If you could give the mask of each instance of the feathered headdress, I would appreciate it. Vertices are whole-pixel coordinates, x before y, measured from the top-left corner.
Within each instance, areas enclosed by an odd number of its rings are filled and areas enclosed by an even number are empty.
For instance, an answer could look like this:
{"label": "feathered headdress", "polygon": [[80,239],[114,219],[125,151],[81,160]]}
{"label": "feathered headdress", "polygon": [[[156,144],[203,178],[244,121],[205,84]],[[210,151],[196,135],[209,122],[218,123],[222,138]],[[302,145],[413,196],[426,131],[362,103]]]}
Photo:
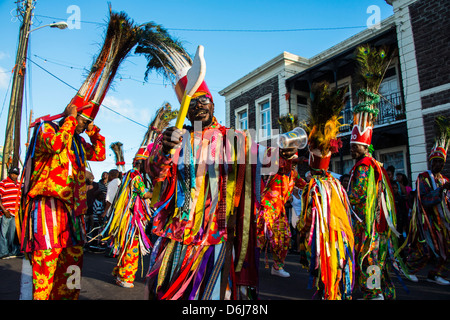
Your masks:
{"label": "feathered headdress", "polygon": [[125,172],[125,163],[123,149],[123,144],[120,142],[115,142],[111,144],[110,147],[113,151],[115,155],[117,169],[119,169],[120,166],[122,166],[122,172]]}
{"label": "feathered headdress", "polygon": [[154,142],[157,136],[169,125],[170,121],[176,118],[178,114],[178,110],[172,110],[170,103],[166,103],[158,109],[154,118],[150,123],[139,149],[134,158],[134,161],[147,159],[149,155],[148,145]]}
{"label": "feathered headdress", "polygon": [[450,119],[443,116],[437,116],[435,120],[435,133],[436,135],[434,144],[429,155],[429,161],[436,158],[442,159],[446,161],[447,152],[450,144]]}
{"label": "feathered headdress", "polygon": [[[146,78],[153,70],[162,75],[165,79],[170,81],[174,89],[176,96],[181,104],[187,82],[187,71],[191,68],[193,61],[192,59],[182,46],[181,42],[168,36],[167,30],[160,26],[151,22],[144,25],[144,32],[140,40],[135,52],[146,55],[147,62]],[[207,86],[205,81],[203,81],[192,98],[202,95],[206,95],[213,98]]]}
{"label": "feathered headdress", "polygon": [[94,62],[86,79],[70,103],[76,105],[80,114],[89,120],[93,121],[98,111],[100,106],[111,84],[121,63],[126,57],[133,47],[137,44],[139,36],[139,29],[127,16],[124,12],[116,13],[111,11],[111,6],[108,25],[102,49]]}
{"label": "feathered headdress", "polygon": [[391,62],[393,54],[389,54],[388,47],[383,47],[376,49],[366,44],[358,47],[355,52],[356,60],[358,64],[358,68],[359,84],[360,88],[357,93],[359,100],[358,104],[354,107],[353,112],[354,116],[353,121],[353,127],[351,135],[351,143],[355,143],[370,146],[371,144],[374,123],[377,117],[379,111],[377,105],[381,99],[378,93],[379,87],[384,77],[385,73]]}
{"label": "feathered headdress", "polygon": [[[138,41],[140,33],[140,27],[134,25],[124,12],[117,13],[112,11],[109,5],[109,19],[102,48],[100,52],[92,65],[86,78],[77,93],[71,100],[69,105],[75,105],[79,114],[89,120],[93,121],[97,114],[100,106],[113,80],[120,65]],[[50,121],[58,119],[66,115],[62,113],[54,116],[47,115],[40,117],[33,122],[30,126],[31,128],[42,121]]]}
{"label": "feathered headdress", "polygon": [[294,115],[290,113],[286,114],[288,115],[281,116],[278,120],[279,125],[280,124],[281,133],[285,133],[294,130],[295,128],[300,126],[298,115]]}
{"label": "feathered headdress", "polygon": [[309,164],[311,168],[324,170],[328,169],[330,159],[332,154],[337,152],[342,145],[342,141],[337,137],[340,128],[342,124],[340,122],[341,118],[340,114],[343,108],[345,100],[346,88],[331,88],[327,82],[322,82],[313,85],[311,90],[312,96],[309,122],[306,130],[308,134],[308,141],[310,153]]}
{"label": "feathered headdress", "polygon": [[178,114],[178,110],[172,110],[171,104],[167,102],[158,109],[154,117],[151,121],[149,125],[146,133],[142,141],[141,146],[146,146],[150,143],[154,141],[159,134],[168,126],[169,122],[176,118]]}

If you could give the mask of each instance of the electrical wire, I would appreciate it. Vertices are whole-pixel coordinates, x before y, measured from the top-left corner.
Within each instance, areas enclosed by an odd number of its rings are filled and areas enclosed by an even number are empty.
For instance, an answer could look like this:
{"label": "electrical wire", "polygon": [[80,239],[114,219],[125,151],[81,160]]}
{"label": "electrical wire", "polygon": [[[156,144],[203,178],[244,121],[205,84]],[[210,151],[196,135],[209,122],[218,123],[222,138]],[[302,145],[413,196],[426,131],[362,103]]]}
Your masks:
{"label": "electrical wire", "polygon": [[[178,31],[199,32],[230,32],[253,33],[263,33],[286,32],[292,32],[315,31],[326,31],[335,30],[356,29],[367,28],[367,26],[344,26],[340,27],[322,27],[304,28],[282,29],[200,29],[196,28],[192,29],[188,28],[175,28],[165,27],[166,30]],[[34,15],[44,18],[60,20],[65,20],[62,18],[54,17],[42,15]],[[101,25],[105,23],[90,21],[86,21],[80,20],[80,22]]]}
{"label": "electrical wire", "polygon": [[[54,74],[44,68],[32,60],[28,58],[27,60],[34,64],[36,66],[41,69],[67,86],[71,88],[76,91],[78,91],[78,89],[68,83]],[[136,124],[145,128],[147,128],[147,126],[136,121],[122,114],[103,104],[102,105],[103,107],[116,114]]]}

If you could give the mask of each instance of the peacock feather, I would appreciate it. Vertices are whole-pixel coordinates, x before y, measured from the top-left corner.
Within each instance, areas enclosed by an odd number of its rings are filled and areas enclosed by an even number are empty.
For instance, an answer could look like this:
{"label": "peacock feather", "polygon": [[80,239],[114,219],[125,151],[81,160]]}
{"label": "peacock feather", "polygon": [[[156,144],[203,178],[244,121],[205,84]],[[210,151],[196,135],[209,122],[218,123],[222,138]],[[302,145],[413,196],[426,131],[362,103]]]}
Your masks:
{"label": "peacock feather", "polygon": [[287,114],[283,116],[281,116],[278,120],[279,126],[280,124],[281,133],[285,133],[291,131],[296,128],[300,126],[300,121],[299,123],[298,115],[294,115],[290,113]]}
{"label": "peacock feather", "polygon": [[436,139],[435,137],[436,143],[435,141],[436,145],[440,146],[446,150],[447,151],[450,145],[450,118],[446,117],[442,115],[440,115],[435,118],[435,131]]}
{"label": "peacock feather", "polygon": [[358,99],[358,103],[353,110],[354,116],[353,121],[355,125],[359,125],[362,132],[367,127],[372,127],[378,115],[378,110],[377,105],[380,101],[380,96],[378,91],[385,74],[395,55],[387,46],[382,46],[378,48],[373,47],[368,44],[364,44],[357,47],[355,51],[355,58],[358,64],[356,80],[356,86],[359,87],[357,93]]}
{"label": "peacock feather", "polygon": [[386,45],[378,48],[373,47],[367,44],[356,47],[355,54],[358,65],[358,70],[357,74],[361,83],[360,86],[368,91],[377,93],[380,85],[389,66],[392,60],[393,54],[391,54],[390,50]]}
{"label": "peacock feather", "polygon": [[136,48],[135,53],[142,54],[147,58],[147,68],[145,74],[145,79],[147,80],[149,74],[153,71],[161,75],[168,80],[174,85],[176,84],[176,76],[179,71],[184,69],[188,70],[192,64],[192,60],[183,47],[181,41],[172,37],[164,27],[153,22],[149,22],[143,25],[142,24],[138,45]]}
{"label": "peacock feather", "polygon": [[140,32],[139,27],[135,25],[133,21],[128,18],[125,12],[116,13],[112,11],[111,6],[109,6],[109,19],[103,44],[101,51],[95,59],[85,80],[79,90],[75,99],[82,98],[84,102],[93,102],[97,104],[101,104],[115,76],[120,65],[138,41]]}
{"label": "peacock feather", "polygon": [[178,110],[173,110],[170,104],[167,102],[158,109],[153,119],[150,123],[147,130],[146,134],[144,136],[141,146],[145,146],[154,141],[159,133],[160,133],[168,126],[170,122],[178,116]]}
{"label": "peacock feather", "polygon": [[120,142],[118,141],[111,144],[110,147],[113,151],[115,156],[116,162],[117,167],[122,166],[123,170],[124,168],[125,163],[123,149],[123,144]]}

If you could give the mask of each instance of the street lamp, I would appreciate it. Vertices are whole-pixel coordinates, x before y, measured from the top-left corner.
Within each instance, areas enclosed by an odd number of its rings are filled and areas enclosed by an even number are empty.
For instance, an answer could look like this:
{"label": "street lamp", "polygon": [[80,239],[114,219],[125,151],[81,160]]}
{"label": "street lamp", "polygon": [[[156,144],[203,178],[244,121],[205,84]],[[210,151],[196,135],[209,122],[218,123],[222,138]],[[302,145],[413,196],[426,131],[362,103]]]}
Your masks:
{"label": "street lamp", "polygon": [[5,137],[5,142],[3,150],[3,156],[0,175],[2,180],[6,175],[6,169],[10,159],[12,156],[12,166],[18,166],[19,161],[20,137],[20,132],[22,112],[23,91],[26,66],[25,62],[27,54],[29,34],[34,31],[48,26],[52,28],[65,29],[69,26],[67,23],[63,21],[41,26],[31,30],[30,29],[31,24],[32,0],[28,0],[25,14],[19,35],[19,45],[17,50],[16,63],[14,69],[12,88]]}
{"label": "street lamp", "polygon": [[60,21],[62,22],[58,22],[41,26],[36,28],[29,31],[28,30],[27,36],[32,32],[45,27],[56,28],[63,30],[61,29],[65,29],[69,26],[68,25],[65,21]]}

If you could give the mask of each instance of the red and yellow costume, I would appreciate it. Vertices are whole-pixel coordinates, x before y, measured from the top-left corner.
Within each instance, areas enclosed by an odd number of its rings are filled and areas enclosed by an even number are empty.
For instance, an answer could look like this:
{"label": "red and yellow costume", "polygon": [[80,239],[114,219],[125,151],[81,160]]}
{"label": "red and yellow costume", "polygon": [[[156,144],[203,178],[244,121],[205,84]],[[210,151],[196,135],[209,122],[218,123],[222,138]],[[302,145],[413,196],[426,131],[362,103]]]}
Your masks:
{"label": "red and yellow costume", "polygon": [[263,249],[267,244],[271,250],[276,269],[283,268],[285,259],[287,255],[291,238],[291,232],[289,224],[289,218],[286,213],[285,205],[289,199],[295,186],[301,189],[307,184],[299,175],[295,169],[291,169],[289,164],[287,169],[281,170],[276,174],[269,177],[261,197],[261,206],[258,215],[257,223],[258,237],[258,248]]}
{"label": "red and yellow costume", "polygon": [[338,179],[334,178],[328,171],[331,155],[338,152],[342,143],[338,137],[340,122],[340,113],[343,107],[345,91],[341,89],[331,89],[328,83],[325,82],[313,85],[313,97],[308,128],[309,164],[312,176],[309,182],[302,192],[302,208],[297,226],[305,243],[309,259],[303,263],[309,268],[310,278],[310,285],[316,288],[320,299],[330,300],[351,299],[354,280],[354,238],[352,226],[350,204],[345,190]]}
{"label": "red and yellow costume", "polygon": [[[116,277],[116,281],[119,285],[124,281],[130,288],[135,280],[135,275],[138,268],[139,255],[145,255],[150,252],[152,245],[150,240],[146,234],[145,229],[152,217],[149,200],[145,199],[146,190],[141,173],[135,168],[127,172],[117,192],[116,200],[111,206],[111,215],[108,223],[102,235],[105,235],[104,241],[109,239],[109,245],[112,249],[112,253],[118,257],[118,262],[112,273]],[[149,156],[143,152],[138,152],[134,160],[145,160]]]}
{"label": "red and yellow costume", "polygon": [[354,237],[352,227],[350,205],[345,190],[337,179],[327,172],[320,175],[313,175],[309,183],[304,189],[302,195],[302,210],[298,226],[306,241],[309,254],[309,269],[312,280],[315,279],[314,285],[321,293],[321,298],[328,300],[351,299],[354,280]]}
{"label": "red and yellow costume", "polygon": [[[65,286],[64,280],[57,278],[61,276],[68,278],[64,273],[68,265],[75,263],[81,268],[82,264],[82,246],[85,240],[85,229],[83,215],[87,212],[86,195],[86,161],[103,161],[105,157],[105,138],[99,134],[99,130],[96,126],[90,131],[86,132],[90,138],[91,145],[74,132],[77,122],[74,117],[68,116],[60,127],[52,123],[44,122],[38,127],[33,138],[33,144],[29,151],[33,160],[30,164],[29,181],[25,181],[28,188],[23,204],[23,222],[21,236],[23,250],[32,255],[33,267],[34,299],[63,298],[76,298],[78,290],[68,290],[64,288],[54,287],[53,283]],[[58,265],[58,271],[54,273],[44,267],[46,264],[53,266]],[[43,277],[47,277],[47,286],[42,285],[41,281]],[[71,264],[65,265],[63,259]],[[57,259],[61,254],[62,260]],[[61,273],[59,268],[64,269]]]}
{"label": "red and yellow costume", "polygon": [[[87,77],[75,96],[71,100],[65,112],[72,112],[76,107],[77,117],[67,116],[62,124],[58,125],[43,121],[58,119],[66,114],[49,117],[41,117],[32,124],[35,130],[27,155],[25,163],[21,221],[22,225],[21,236],[23,250],[30,253],[33,270],[34,299],[77,299],[80,290],[79,286],[68,288],[67,283],[70,271],[67,266],[78,266],[77,276],[81,277],[82,255],[82,246],[85,240],[85,229],[83,216],[87,210],[87,191],[85,174],[87,161],[103,161],[105,157],[105,138],[99,134],[99,129],[95,126],[85,133],[90,137],[91,145],[75,132],[79,120],[83,117],[83,131],[93,121],[122,61],[137,42],[137,27],[129,20],[125,13],[113,13],[110,7],[110,13],[103,45],[89,72]],[[47,285],[38,286],[41,282]],[[42,282],[45,276],[46,281]]]}

